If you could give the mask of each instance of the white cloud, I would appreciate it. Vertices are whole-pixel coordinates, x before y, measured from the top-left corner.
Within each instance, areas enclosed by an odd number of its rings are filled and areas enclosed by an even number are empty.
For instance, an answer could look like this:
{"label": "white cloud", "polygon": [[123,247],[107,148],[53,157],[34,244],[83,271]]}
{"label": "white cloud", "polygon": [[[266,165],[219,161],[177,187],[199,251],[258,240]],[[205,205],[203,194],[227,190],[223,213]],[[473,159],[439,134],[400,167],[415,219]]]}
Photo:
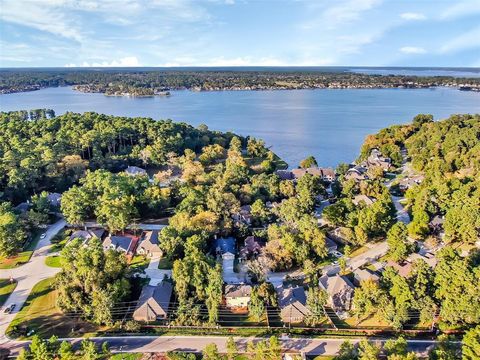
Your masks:
{"label": "white cloud", "polygon": [[464,1],[458,1],[453,5],[444,10],[440,15],[440,19],[448,20],[458,18],[475,15],[476,14],[480,14],[480,1],[476,0],[466,0]]}
{"label": "white cloud", "polygon": [[440,49],[440,53],[449,53],[461,51],[467,49],[477,48],[480,49],[480,26],[475,28],[448,41],[446,41]]}
{"label": "white cloud", "polygon": [[139,61],[138,61],[137,57],[133,56],[129,57],[125,57],[118,60],[114,60],[109,62],[105,61],[101,62],[88,62],[84,61],[79,65],[78,66],[74,63],[70,63],[65,65],[65,67],[137,67],[141,66]]}
{"label": "white cloud", "polygon": [[400,14],[400,17],[405,20],[425,20],[426,18],[426,16],[424,14],[411,12],[408,12]]}
{"label": "white cloud", "polygon": [[425,54],[426,52],[426,50],[424,48],[420,47],[409,46],[405,46],[399,49],[402,53],[409,54]]}
{"label": "white cloud", "polygon": [[24,1],[12,0],[3,0],[0,13],[0,20],[7,22],[14,23],[44,31],[51,33],[55,35],[80,42],[84,36],[73,21],[67,17],[61,7],[67,4],[67,0],[40,0],[36,1],[28,0]]}

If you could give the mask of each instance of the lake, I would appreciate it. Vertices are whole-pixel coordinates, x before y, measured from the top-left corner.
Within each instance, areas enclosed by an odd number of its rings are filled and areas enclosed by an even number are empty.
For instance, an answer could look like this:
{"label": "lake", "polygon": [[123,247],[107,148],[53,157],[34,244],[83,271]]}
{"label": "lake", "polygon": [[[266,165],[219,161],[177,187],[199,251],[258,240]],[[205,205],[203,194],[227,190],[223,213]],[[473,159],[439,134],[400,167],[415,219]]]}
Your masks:
{"label": "lake", "polygon": [[335,166],[340,162],[350,162],[356,158],[365,136],[389,125],[409,122],[417,113],[432,113],[437,120],[456,113],[480,113],[480,93],[459,91],[451,88],[419,89],[335,89],[256,91],[229,91],[207,92],[172,91],[170,97],[137,98],[121,97],[109,97],[102,94],[87,94],[74,91],[69,87],[43,89],[38,91],[0,95],[0,111],[42,108],[52,108],[58,115],[67,111],[80,112],[92,111],[121,116],[138,116],[183,121],[193,125],[206,124],[211,129],[234,132],[243,135],[250,135],[264,139],[273,151],[289,163],[290,167],[296,167],[301,159],[313,154],[322,166]]}

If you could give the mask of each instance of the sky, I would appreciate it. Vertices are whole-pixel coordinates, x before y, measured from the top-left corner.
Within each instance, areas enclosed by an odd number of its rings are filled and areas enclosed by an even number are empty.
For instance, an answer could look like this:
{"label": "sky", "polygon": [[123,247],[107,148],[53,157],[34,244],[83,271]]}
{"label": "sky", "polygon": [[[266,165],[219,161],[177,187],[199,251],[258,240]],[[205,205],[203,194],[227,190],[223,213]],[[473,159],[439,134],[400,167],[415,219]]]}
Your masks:
{"label": "sky", "polygon": [[0,0],[0,67],[12,67],[187,66],[417,66],[480,67],[480,0],[203,0]]}

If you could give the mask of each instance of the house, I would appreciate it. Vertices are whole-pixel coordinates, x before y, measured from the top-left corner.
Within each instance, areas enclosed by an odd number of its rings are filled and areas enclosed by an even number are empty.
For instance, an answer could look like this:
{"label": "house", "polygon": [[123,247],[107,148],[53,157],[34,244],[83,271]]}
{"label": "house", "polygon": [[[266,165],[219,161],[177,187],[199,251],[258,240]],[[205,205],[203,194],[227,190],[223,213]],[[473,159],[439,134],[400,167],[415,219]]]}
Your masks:
{"label": "house", "polygon": [[360,286],[362,281],[370,280],[377,283],[379,282],[380,278],[378,275],[371,271],[367,269],[356,269],[354,272],[354,279],[353,281],[356,286]]}
{"label": "house", "polygon": [[359,206],[359,204],[364,204],[365,206],[369,206],[373,204],[373,203],[377,200],[373,198],[366,195],[360,194],[358,195],[357,195],[352,199],[352,203],[356,206]]}
{"label": "house", "polygon": [[291,172],[293,178],[297,180],[304,176],[304,175],[309,174],[320,177],[322,180],[331,182],[335,180],[335,171],[331,168],[310,167],[305,169],[301,168],[293,169]]}
{"label": "house", "polygon": [[250,285],[242,284],[230,284],[225,286],[225,302],[227,307],[232,308],[244,308],[248,307],[252,290],[252,288]]}
{"label": "house", "polygon": [[260,254],[266,243],[265,241],[255,236],[248,236],[245,240],[245,244],[240,250],[240,254],[239,256],[241,260],[246,260],[258,257]]}
{"label": "house", "polygon": [[370,155],[367,159],[367,161],[368,167],[372,166],[376,166],[381,167],[384,171],[388,171],[390,169],[391,165],[391,159],[387,157],[384,157],[380,151],[378,149],[374,148],[373,150],[372,148]]}
{"label": "house", "polygon": [[219,255],[229,252],[233,254],[237,253],[236,252],[236,240],[232,237],[228,237],[230,238],[219,238],[214,240],[213,244],[214,254]]}
{"label": "house", "polygon": [[105,233],[105,229],[89,229],[87,230],[78,230],[74,232],[70,235],[70,240],[72,240],[78,238],[82,239],[86,241],[87,241],[95,237],[99,239],[101,241]]}
{"label": "house", "polygon": [[23,202],[14,207],[14,210],[21,214],[23,214],[27,212],[30,209],[31,205],[29,202]]}
{"label": "house", "polygon": [[165,319],[167,318],[172,292],[172,284],[165,281],[163,281],[156,286],[147,285],[143,287],[135,310],[133,314],[133,319],[137,321],[142,321],[146,322],[151,321],[155,321],[159,319]]}
{"label": "house", "polygon": [[338,247],[337,243],[327,236],[325,239],[325,243],[328,251],[328,253],[333,253],[331,252],[337,251]]}
{"label": "house", "polygon": [[274,173],[282,180],[293,180],[294,178],[293,173],[289,170],[278,170]]}
{"label": "house", "polygon": [[303,321],[305,317],[311,314],[311,312],[306,306],[306,294],[304,288],[300,286],[296,287],[285,287],[281,285],[276,288],[278,300],[278,304],[280,309],[280,317],[284,323],[299,323]]}
{"label": "house", "polygon": [[415,176],[409,176],[399,180],[398,185],[400,190],[405,191],[414,186],[419,184],[423,181],[424,177],[423,175],[417,175]]}
{"label": "house", "polygon": [[363,181],[368,179],[368,177],[366,174],[367,169],[363,167],[359,166],[354,166],[356,167],[353,167],[348,170],[347,171],[345,175],[345,180],[353,180],[357,182]]}
{"label": "house", "polygon": [[107,237],[106,237],[102,244],[105,251],[110,249],[119,251],[123,252],[127,254],[131,252],[132,252],[131,246],[132,247],[133,240],[131,237],[123,236],[115,236],[111,235]]}
{"label": "house", "polygon": [[150,257],[162,257],[163,253],[159,246],[159,230],[149,231],[145,232],[137,248],[136,252],[138,254]]}
{"label": "house", "polygon": [[351,307],[354,291],[354,285],[345,277],[337,274],[332,276],[325,275],[320,278],[319,283],[320,288],[324,289],[328,293],[327,305],[330,306],[341,319],[346,318]]}
{"label": "house", "polygon": [[443,226],[445,221],[444,217],[438,216],[440,215],[437,215],[430,221],[429,226],[433,234],[441,235],[443,232]]}
{"label": "house", "polygon": [[414,262],[421,260],[425,261],[433,270],[437,264],[437,260],[434,255],[430,253],[426,253],[423,255],[416,253],[412,253],[406,260],[402,262],[398,263],[391,261],[391,260],[387,262],[387,266],[391,266],[397,271],[399,275],[405,278],[410,278],[413,267]]}
{"label": "house", "polygon": [[252,218],[251,211],[251,206],[249,205],[245,205],[240,207],[240,211],[232,216],[233,219],[238,223],[242,223],[247,225],[251,225],[253,217]]}
{"label": "house", "polygon": [[145,176],[147,175],[147,171],[145,169],[135,166],[129,166],[125,169],[125,173],[131,176]]}
{"label": "house", "polygon": [[328,232],[328,237],[337,242],[338,242],[342,244],[346,244],[350,242],[349,235],[351,232],[350,228],[344,227],[338,227]]}
{"label": "house", "polygon": [[50,193],[47,195],[47,199],[51,206],[57,208],[59,208],[61,203],[61,199],[62,195],[59,193]]}

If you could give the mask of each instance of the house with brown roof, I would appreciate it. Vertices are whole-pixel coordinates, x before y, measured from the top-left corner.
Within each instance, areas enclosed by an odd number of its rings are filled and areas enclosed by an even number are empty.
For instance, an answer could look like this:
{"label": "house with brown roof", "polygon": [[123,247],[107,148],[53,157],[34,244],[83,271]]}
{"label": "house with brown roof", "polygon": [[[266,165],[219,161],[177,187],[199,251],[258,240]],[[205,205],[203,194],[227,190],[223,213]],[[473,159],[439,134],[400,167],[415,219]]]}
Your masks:
{"label": "house with brown roof", "polygon": [[319,284],[320,288],[324,289],[328,294],[327,305],[331,307],[340,318],[346,318],[350,309],[354,293],[354,285],[345,277],[337,274],[332,276],[324,275],[319,280]]}
{"label": "house with brown roof", "polygon": [[410,255],[405,261],[398,263],[390,260],[387,262],[387,266],[391,266],[397,271],[400,276],[407,278],[411,276],[411,272],[413,268],[414,261],[422,260],[426,262],[433,270],[437,264],[437,260],[434,254],[428,253],[422,255],[418,253],[414,253]]}
{"label": "house with brown roof", "polygon": [[306,302],[307,298],[306,295],[305,290],[302,286],[292,287],[285,287],[282,285],[276,288],[277,295],[278,299],[278,303],[280,310],[280,317],[284,323],[300,323],[304,321],[305,317],[311,314],[311,312],[306,306]]}
{"label": "house with brown roof", "polygon": [[373,203],[377,200],[373,198],[363,194],[358,194],[352,199],[352,203],[356,206],[358,206],[361,204],[363,204],[365,206],[369,206],[373,204]]}
{"label": "house with brown roof", "polygon": [[142,291],[138,301],[137,306],[133,314],[133,319],[137,321],[142,321],[146,322],[151,321],[155,321],[161,319],[166,319],[168,315],[168,311],[170,303],[170,299],[172,294],[172,284],[163,280],[161,283],[156,286],[147,285],[142,288]]}
{"label": "house with brown roof", "polygon": [[224,295],[225,299],[225,303],[228,308],[247,308],[250,301],[252,289],[251,285],[241,284],[230,284],[225,286],[225,290]]}
{"label": "house with brown roof", "polygon": [[354,274],[354,278],[353,282],[355,286],[360,286],[363,281],[365,281],[369,280],[378,283],[380,279],[378,275],[371,271],[367,269],[356,269],[353,274]]}
{"label": "house with brown roof", "polygon": [[346,174],[345,175],[345,180],[352,180],[352,179],[357,182],[368,180],[368,177],[366,173],[367,169],[358,165],[347,170]]}
{"label": "house with brown roof", "polygon": [[373,166],[377,166],[381,167],[384,171],[388,171],[390,168],[392,164],[391,163],[391,159],[382,155],[382,154],[378,149],[374,148],[373,150],[372,148],[370,155],[367,159],[367,161],[368,167]]}
{"label": "house with brown roof", "polygon": [[311,167],[309,168],[304,168],[306,169],[301,168],[293,169],[291,172],[293,179],[297,180],[303,177],[304,175],[309,174],[320,177],[322,180],[331,182],[335,180],[335,171],[331,168]]}
{"label": "house with brown roof", "polygon": [[159,230],[154,230],[152,231],[146,231],[143,235],[137,248],[136,252],[138,254],[150,257],[162,257],[163,253],[159,246]]}

